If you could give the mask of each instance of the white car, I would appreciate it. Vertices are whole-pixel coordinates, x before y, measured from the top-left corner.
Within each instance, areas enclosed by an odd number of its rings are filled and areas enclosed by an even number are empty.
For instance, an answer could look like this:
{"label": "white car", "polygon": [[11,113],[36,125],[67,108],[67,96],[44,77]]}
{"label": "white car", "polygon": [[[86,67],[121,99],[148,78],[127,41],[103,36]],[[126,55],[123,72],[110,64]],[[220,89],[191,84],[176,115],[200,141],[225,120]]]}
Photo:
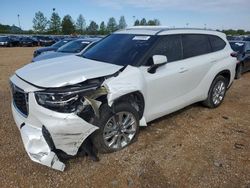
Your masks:
{"label": "white car", "polygon": [[226,39],[225,34],[215,31],[195,29],[170,29],[163,27],[146,27],[134,27],[118,31],[108,36],[86,52],[77,56],[73,55],[46,60],[41,63],[31,63],[16,71],[14,75],[10,78],[13,98],[12,107],[14,119],[20,131],[25,148],[30,158],[34,161],[62,171],[66,167],[62,160],[66,157],[74,156],[84,150],[90,155],[94,155],[93,146],[100,152],[113,152],[121,149],[133,142],[138,134],[139,126],[146,126],[148,122],[197,102],[201,102],[210,108],[218,107],[222,102],[227,90],[233,82],[237,60],[231,56],[232,50]]}

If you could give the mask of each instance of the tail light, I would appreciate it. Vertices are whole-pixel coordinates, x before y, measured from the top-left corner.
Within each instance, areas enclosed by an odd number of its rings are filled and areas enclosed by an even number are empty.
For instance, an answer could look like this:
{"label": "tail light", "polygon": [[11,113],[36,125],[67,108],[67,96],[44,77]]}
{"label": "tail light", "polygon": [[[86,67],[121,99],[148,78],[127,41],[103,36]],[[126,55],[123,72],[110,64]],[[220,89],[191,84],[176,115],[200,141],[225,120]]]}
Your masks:
{"label": "tail light", "polygon": [[237,52],[233,52],[229,55],[231,55],[231,57],[235,57],[235,59],[238,55],[238,53]]}

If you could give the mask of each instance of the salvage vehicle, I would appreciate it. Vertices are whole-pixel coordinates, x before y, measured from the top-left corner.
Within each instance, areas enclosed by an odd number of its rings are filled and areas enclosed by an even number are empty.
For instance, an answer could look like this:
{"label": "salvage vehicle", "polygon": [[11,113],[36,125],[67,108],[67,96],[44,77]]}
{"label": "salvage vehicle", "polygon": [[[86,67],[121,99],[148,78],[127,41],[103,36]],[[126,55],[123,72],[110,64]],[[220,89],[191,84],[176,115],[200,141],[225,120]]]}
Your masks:
{"label": "salvage vehicle", "polygon": [[38,45],[41,46],[48,46],[52,45],[56,42],[52,37],[48,36],[33,36],[33,38],[34,38],[38,41]]}
{"label": "salvage vehicle", "polygon": [[216,108],[221,104],[228,89],[234,80],[235,70],[237,60],[231,56],[232,50],[224,34],[216,31],[196,29],[169,29],[165,27],[154,27],[146,26],[128,28],[124,30],[117,31],[103,39],[87,51],[80,55],[73,55],[45,60],[41,63],[31,63],[16,71],[10,79],[12,91],[12,108],[13,116],[21,135],[26,151],[32,160],[41,164],[63,171],[65,167],[62,159],[73,156],[83,151],[91,155],[97,151],[101,153],[106,153],[118,151],[131,144],[139,134],[139,126],[145,126],[151,121],[197,102],[201,102],[209,108]]}
{"label": "salvage vehicle", "polygon": [[82,39],[77,39],[69,42],[59,48],[55,51],[51,51],[41,54],[40,55],[33,58],[32,61],[33,62],[41,61],[42,60],[54,58],[59,57],[66,56],[79,53],[82,51],[92,43],[97,41],[101,39],[99,38],[86,38]]}
{"label": "salvage vehicle", "polygon": [[7,36],[0,36],[0,46],[5,47],[12,47],[20,45],[19,44],[19,42],[15,40],[14,40],[11,38]]}
{"label": "salvage vehicle", "polygon": [[21,38],[19,44],[20,42],[20,46],[25,47],[29,47],[38,46],[38,41],[37,41],[34,39],[30,37],[23,37]]}
{"label": "salvage vehicle", "polygon": [[75,40],[75,38],[68,38],[61,40],[50,46],[46,47],[39,48],[34,51],[33,56],[34,57],[35,57],[45,52],[52,51],[56,51],[57,49],[71,41]]}
{"label": "salvage vehicle", "polygon": [[238,79],[241,77],[242,73],[244,73],[250,70],[250,41],[229,41],[231,48],[236,52],[235,57],[237,57],[237,58],[239,62],[237,63],[236,70],[235,78]]}

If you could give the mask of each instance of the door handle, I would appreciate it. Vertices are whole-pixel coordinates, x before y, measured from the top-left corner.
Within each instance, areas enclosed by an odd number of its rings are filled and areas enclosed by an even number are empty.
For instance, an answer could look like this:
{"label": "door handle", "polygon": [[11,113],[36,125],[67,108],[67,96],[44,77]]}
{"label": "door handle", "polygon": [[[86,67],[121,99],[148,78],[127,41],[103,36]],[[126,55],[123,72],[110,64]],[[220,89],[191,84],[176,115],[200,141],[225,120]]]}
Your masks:
{"label": "door handle", "polygon": [[188,71],[188,69],[184,67],[182,67],[181,69],[180,67],[179,73],[184,73]]}

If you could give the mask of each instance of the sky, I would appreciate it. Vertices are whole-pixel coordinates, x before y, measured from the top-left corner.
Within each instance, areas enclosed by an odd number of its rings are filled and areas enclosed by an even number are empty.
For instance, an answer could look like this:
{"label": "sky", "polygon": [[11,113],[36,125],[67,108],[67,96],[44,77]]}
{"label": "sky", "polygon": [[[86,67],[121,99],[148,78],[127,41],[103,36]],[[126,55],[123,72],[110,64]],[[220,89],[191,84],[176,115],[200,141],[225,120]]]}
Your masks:
{"label": "sky", "polygon": [[46,17],[50,18],[53,8],[62,17],[67,14],[71,15],[74,20],[76,20],[80,13],[85,17],[87,25],[92,20],[100,24],[101,20],[107,22],[110,17],[115,17],[118,22],[120,16],[124,15],[128,26],[132,26],[135,19],[140,19],[144,17],[148,20],[156,18],[160,20],[161,24],[168,27],[186,27],[220,29],[241,29],[250,30],[250,0],[1,0],[0,23],[19,26],[18,21],[18,16],[19,14],[21,28],[27,30],[32,28],[32,21],[36,12],[39,11],[43,12]]}

